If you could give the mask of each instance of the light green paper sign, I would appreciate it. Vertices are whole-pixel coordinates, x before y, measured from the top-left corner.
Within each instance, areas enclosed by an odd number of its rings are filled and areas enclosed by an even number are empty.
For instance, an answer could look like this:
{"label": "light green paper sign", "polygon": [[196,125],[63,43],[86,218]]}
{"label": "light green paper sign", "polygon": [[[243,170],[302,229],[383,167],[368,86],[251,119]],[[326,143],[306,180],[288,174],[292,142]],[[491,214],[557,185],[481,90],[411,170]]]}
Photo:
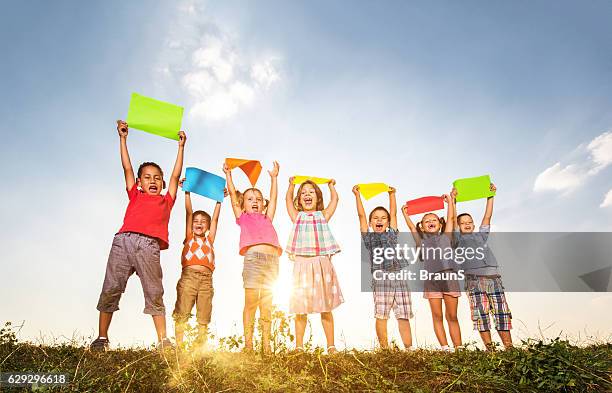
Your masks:
{"label": "light green paper sign", "polygon": [[139,129],[157,135],[176,140],[179,140],[178,132],[180,131],[184,107],[182,107],[140,95],[136,93],[132,93],[130,104],[128,112],[127,121],[129,127]]}
{"label": "light green paper sign", "polygon": [[479,199],[487,198],[495,195],[495,192],[491,191],[490,186],[491,182],[488,174],[483,176],[468,178],[458,179],[453,182],[453,185],[457,192],[456,202],[461,202]]}

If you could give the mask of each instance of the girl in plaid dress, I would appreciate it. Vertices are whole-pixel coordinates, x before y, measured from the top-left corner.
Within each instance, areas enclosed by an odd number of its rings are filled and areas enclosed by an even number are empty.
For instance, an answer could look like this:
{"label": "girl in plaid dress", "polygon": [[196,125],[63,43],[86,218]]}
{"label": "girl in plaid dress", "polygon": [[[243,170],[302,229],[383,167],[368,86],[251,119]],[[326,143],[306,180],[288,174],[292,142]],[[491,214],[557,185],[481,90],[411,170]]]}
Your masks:
{"label": "girl in plaid dress", "polygon": [[[374,300],[375,327],[378,340],[381,348],[388,348],[387,323],[392,309],[398,322],[398,327],[402,341],[406,349],[410,349],[412,345],[411,330],[409,319],[413,317],[410,290],[405,280],[379,279],[374,279],[374,271],[379,270],[386,272],[398,272],[404,267],[399,260],[395,259],[391,261],[387,260],[375,268],[374,264],[371,260],[373,300]],[[353,187],[363,242],[371,257],[373,248],[395,248],[398,244],[398,238],[396,192],[394,187],[389,188],[389,211],[382,206],[374,208],[367,219],[361,198],[358,185]]]}
{"label": "girl in plaid dress", "polygon": [[330,203],[324,208],[322,192],[316,183],[309,180],[301,184],[294,198],[294,178],[290,177],[286,198],[286,206],[293,225],[286,250],[293,262],[293,285],[288,312],[295,313],[296,349],[301,350],[303,346],[303,339],[307,322],[307,314],[320,312],[322,325],[326,336],[328,354],[336,351],[334,341],[334,323],[332,311],[344,301],[334,267],[331,261],[333,255],[340,252],[340,248],[336,242],[328,226],[328,222],[335,212],[338,201],[338,195],[335,189],[335,180],[330,180],[328,184],[331,197]]}

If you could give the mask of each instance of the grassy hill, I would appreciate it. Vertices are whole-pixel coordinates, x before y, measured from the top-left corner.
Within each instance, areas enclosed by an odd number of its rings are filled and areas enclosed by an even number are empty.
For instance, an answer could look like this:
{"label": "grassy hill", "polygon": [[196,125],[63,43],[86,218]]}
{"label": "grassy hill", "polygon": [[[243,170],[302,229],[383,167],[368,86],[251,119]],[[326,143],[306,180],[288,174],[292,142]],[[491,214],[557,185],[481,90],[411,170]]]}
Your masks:
{"label": "grassy hill", "polygon": [[207,392],[232,391],[245,392],[268,391],[273,392],[300,391],[335,392],[344,391],[482,392],[581,391],[612,391],[612,344],[600,344],[581,347],[573,346],[562,340],[524,342],[514,350],[489,353],[476,350],[466,350],[453,353],[426,350],[404,351],[348,351],[327,356],[315,347],[302,354],[290,351],[283,345],[276,345],[276,354],[267,356],[257,353],[243,353],[234,351],[240,343],[238,338],[219,339],[220,349],[213,351],[203,351],[193,348],[180,352],[169,350],[161,353],[151,349],[122,349],[105,352],[90,352],[85,344],[42,346],[18,341],[9,324],[0,331],[0,372],[17,371],[68,373],[71,381],[68,386],[49,388],[50,391],[99,392]]}

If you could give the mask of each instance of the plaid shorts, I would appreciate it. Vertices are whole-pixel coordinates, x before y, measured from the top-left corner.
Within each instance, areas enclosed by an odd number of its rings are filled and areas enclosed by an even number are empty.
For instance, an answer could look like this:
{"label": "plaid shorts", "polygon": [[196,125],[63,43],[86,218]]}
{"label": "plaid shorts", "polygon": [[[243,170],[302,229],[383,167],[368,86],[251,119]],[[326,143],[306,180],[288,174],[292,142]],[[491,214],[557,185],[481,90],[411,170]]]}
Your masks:
{"label": "plaid shorts", "polygon": [[474,329],[482,332],[491,330],[490,314],[492,314],[495,322],[496,329],[504,331],[512,329],[512,316],[507,303],[502,282],[500,277],[466,275],[466,289],[470,304],[471,313]]}
{"label": "plaid shorts", "polygon": [[391,310],[393,310],[396,319],[409,319],[413,317],[411,299],[411,292],[405,280],[372,280],[375,319],[389,319]]}
{"label": "plaid shorts", "polygon": [[115,234],[107,263],[105,276],[97,307],[98,311],[111,313],[118,310],[119,301],[126,287],[129,278],[134,272],[139,276],[143,289],[145,301],[144,313],[152,315],[165,315],[165,309],[163,298],[162,269],[160,263],[160,249],[158,241],[154,238],[138,233],[127,232]]}

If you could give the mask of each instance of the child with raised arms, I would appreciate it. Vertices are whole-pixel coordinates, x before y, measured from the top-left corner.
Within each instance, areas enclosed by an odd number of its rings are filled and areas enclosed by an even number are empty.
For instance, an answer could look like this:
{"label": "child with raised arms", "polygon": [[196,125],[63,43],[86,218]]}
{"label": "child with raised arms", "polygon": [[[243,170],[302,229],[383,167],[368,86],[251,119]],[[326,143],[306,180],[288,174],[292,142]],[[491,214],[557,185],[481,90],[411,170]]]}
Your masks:
{"label": "child with raised arms", "polygon": [[160,250],[168,249],[168,226],[171,210],[174,204],[183,162],[183,158],[186,136],[183,130],[179,132],[178,152],[166,195],[160,194],[166,186],[160,166],[153,162],[146,162],[140,165],[135,178],[127,147],[128,125],[125,121],[117,121],[117,128],[120,139],[120,153],[129,203],[126,210],[122,228],[114,237],[107,263],[104,281],[97,307],[99,314],[99,337],[89,345],[93,350],[104,350],[108,348],[108,330],[114,312],[119,309],[118,305],[129,278],[134,272],[138,275],[143,289],[145,301],[144,313],[152,316],[157,335],[159,348],[173,346],[166,336],[165,308],[163,300],[162,269],[160,263]]}
{"label": "child with raised arms", "polygon": [[239,252],[244,257],[243,272],[243,285],[245,292],[245,303],[243,313],[243,323],[245,342],[245,349],[250,352],[253,348],[253,338],[254,322],[257,309],[259,309],[262,326],[262,346],[265,353],[270,353],[270,335],[273,288],[278,275],[279,267],[279,257],[282,252],[277,235],[272,223],[275,213],[277,201],[277,178],[279,171],[279,162],[274,162],[273,170],[268,171],[271,179],[270,200],[265,200],[261,191],[256,188],[250,188],[241,193],[234,188],[231,171],[224,162],[223,169],[226,176],[228,191],[231,199],[233,211],[241,231],[240,235]]}
{"label": "child with raised arms", "polygon": [[294,198],[294,177],[290,177],[286,197],[286,205],[288,213],[293,223],[286,250],[293,262],[293,285],[288,312],[295,314],[296,349],[302,351],[304,336],[308,314],[317,313],[321,314],[321,322],[326,338],[328,354],[336,352],[334,334],[334,323],[332,311],[344,301],[334,267],[331,260],[332,256],[341,251],[332,234],[328,224],[336,209],[338,202],[338,196],[333,179],[328,182],[331,198],[330,202],[325,208],[321,190],[315,182],[308,180],[300,185]]}
{"label": "child with raised arms", "polygon": [[[445,280],[444,276],[455,271],[455,264],[452,258],[446,258],[445,254],[452,253],[453,220],[454,214],[454,201],[450,195],[444,195],[444,199],[447,204],[447,216],[446,220],[433,213],[426,213],[416,225],[412,222],[405,205],[402,210],[407,224],[412,234],[416,244],[420,249],[424,264],[424,269],[428,274],[428,279],[424,283],[424,296],[428,301],[431,309],[434,331],[438,341],[443,350],[450,351],[443,322],[444,316],[448,324],[449,333],[455,349],[462,345],[460,326],[457,317],[458,299],[460,295],[460,288],[458,280],[450,278]],[[439,273],[442,279],[436,278]],[[434,278],[429,278],[432,274]]]}
{"label": "child with raised arms", "polygon": [[[484,344],[488,350],[492,349],[491,326],[491,314],[495,322],[495,326],[505,348],[512,347],[512,339],[510,331],[513,327],[511,322],[512,316],[506,298],[496,258],[487,245],[490,229],[490,225],[493,209],[494,197],[490,196],[487,200],[485,213],[478,232],[474,232],[475,227],[472,217],[467,213],[460,214],[455,218],[456,228],[455,234],[457,247],[478,249],[476,248],[484,248],[484,258],[473,258],[464,262],[462,266],[465,272],[465,285],[470,304],[471,314],[474,329],[478,331]],[[490,184],[490,191],[496,191],[495,184]],[[457,190],[453,188],[452,195],[454,199],[457,194]]]}
{"label": "child with raised arms", "polygon": [[[215,262],[214,245],[221,206],[221,202],[216,203],[212,218],[208,213],[202,210],[193,211],[190,191],[185,191],[185,205],[186,221],[184,245],[181,255],[182,272],[176,287],[177,297],[173,316],[175,323],[175,335],[177,346],[182,346],[185,327],[191,316],[191,312],[195,304],[198,329],[197,344],[206,345],[208,325],[211,321],[212,303],[214,292],[212,275],[215,268]],[[185,179],[180,182],[181,188]]]}
{"label": "child with raised arms", "polygon": [[361,198],[358,184],[352,189],[355,196],[358,216],[363,243],[370,254],[371,271],[373,275],[372,282],[376,334],[381,348],[388,348],[387,322],[392,309],[398,322],[398,326],[401,338],[405,348],[410,349],[412,345],[411,329],[409,319],[413,317],[410,290],[405,279],[396,280],[385,278],[375,279],[374,274],[375,269],[385,272],[398,272],[404,267],[398,259],[389,260],[385,259],[381,265],[374,265],[372,258],[373,249],[378,248],[386,249],[388,248],[395,249],[398,244],[398,237],[396,191],[393,187],[389,187],[389,210],[382,206],[378,206],[371,211],[367,219]]}

